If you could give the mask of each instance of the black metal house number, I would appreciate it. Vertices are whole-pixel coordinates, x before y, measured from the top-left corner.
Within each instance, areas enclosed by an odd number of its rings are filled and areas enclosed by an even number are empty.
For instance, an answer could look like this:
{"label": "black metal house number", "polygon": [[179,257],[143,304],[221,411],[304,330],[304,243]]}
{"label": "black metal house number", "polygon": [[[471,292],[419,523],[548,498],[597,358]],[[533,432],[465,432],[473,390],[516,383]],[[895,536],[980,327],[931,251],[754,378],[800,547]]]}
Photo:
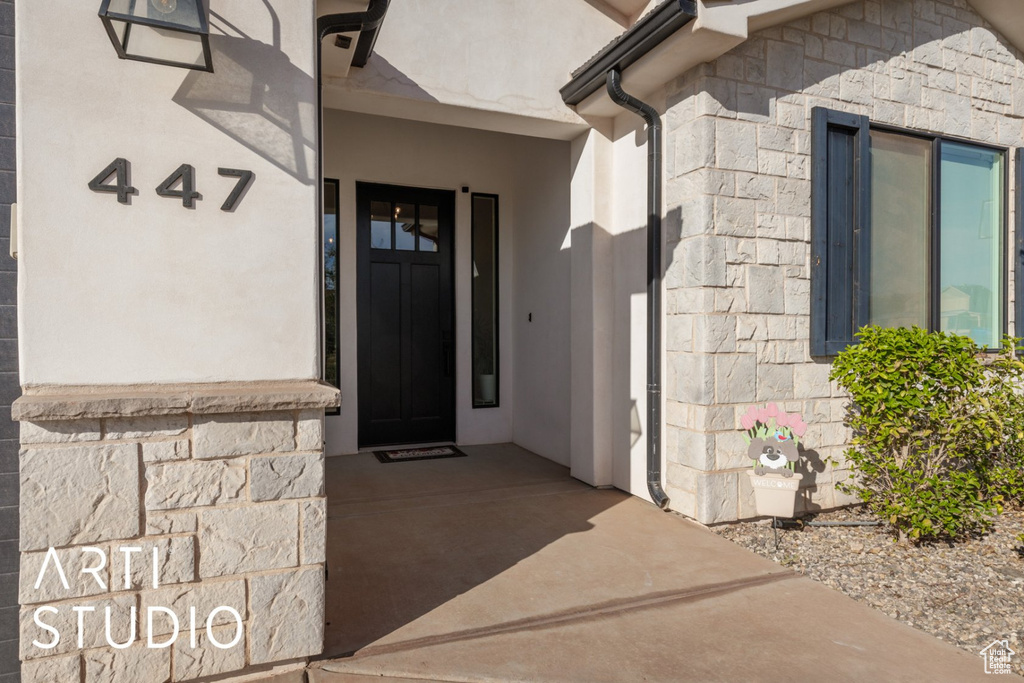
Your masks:
{"label": "black metal house number", "polygon": [[[88,187],[95,192],[116,194],[119,203],[130,204],[131,195],[138,194],[138,190],[131,186],[131,163],[123,158],[117,158],[88,183]],[[195,168],[188,164],[183,164],[156,188],[157,196],[180,199],[185,208],[195,208],[195,202],[202,199],[202,195],[196,190]],[[236,210],[255,179],[255,175],[253,171],[227,168],[218,168],[219,176],[239,179],[221,207],[221,211],[232,212]]]}

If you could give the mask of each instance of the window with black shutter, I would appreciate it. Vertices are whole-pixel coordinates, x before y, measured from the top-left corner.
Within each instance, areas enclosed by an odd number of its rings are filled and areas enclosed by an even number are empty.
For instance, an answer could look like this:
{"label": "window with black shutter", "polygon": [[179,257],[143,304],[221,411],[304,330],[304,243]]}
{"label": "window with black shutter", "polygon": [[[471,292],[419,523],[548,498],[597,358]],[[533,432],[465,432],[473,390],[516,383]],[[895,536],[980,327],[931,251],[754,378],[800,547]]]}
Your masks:
{"label": "window with black shutter", "polygon": [[[920,327],[970,336],[983,348],[997,348],[1007,329],[1007,149],[869,123],[868,118],[816,107],[812,119],[812,174],[811,353],[816,356],[832,356],[854,342],[857,330],[869,324],[891,327]],[[1018,228],[1018,259],[1024,258],[1024,228]]]}

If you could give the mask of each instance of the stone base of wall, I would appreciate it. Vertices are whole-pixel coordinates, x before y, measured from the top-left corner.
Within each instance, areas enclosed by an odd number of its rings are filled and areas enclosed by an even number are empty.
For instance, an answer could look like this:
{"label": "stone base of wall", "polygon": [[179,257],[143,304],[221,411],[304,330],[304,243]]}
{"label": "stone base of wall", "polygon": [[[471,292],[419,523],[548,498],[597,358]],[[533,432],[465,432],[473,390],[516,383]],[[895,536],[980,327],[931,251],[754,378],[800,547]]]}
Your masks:
{"label": "stone base of wall", "polygon": [[278,663],[300,668],[307,657],[321,653],[323,640],[326,501],[324,495],[323,408],[338,404],[337,390],[315,383],[105,389],[73,389],[28,392],[14,405],[13,416],[21,421],[20,652],[24,682],[162,683],[248,672],[268,674]]}

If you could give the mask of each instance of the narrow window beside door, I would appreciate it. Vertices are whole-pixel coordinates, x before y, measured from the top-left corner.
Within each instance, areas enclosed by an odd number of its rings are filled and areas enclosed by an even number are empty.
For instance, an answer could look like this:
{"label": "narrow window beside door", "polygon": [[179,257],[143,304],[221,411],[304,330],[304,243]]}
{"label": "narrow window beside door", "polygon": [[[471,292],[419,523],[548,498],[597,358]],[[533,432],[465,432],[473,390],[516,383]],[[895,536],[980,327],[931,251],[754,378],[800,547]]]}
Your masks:
{"label": "narrow window beside door", "polygon": [[495,407],[499,405],[498,312],[498,197],[494,195],[472,194],[472,326],[473,330],[472,347],[473,408]]}
{"label": "narrow window beside door", "polygon": [[338,257],[338,214],[339,184],[337,180],[325,180],[323,191],[323,250],[324,360],[324,378],[327,383],[340,388],[338,325],[339,300],[338,295],[339,270]]}

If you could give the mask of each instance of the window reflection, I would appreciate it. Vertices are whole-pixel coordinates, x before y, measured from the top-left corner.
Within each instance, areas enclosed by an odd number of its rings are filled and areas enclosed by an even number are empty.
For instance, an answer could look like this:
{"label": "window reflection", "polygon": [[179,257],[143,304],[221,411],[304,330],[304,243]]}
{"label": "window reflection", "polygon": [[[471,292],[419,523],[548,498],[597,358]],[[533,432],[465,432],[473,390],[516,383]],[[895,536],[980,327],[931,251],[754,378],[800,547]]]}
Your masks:
{"label": "window reflection", "polygon": [[887,327],[928,327],[930,318],[930,261],[932,140],[878,131],[871,131],[871,186],[870,323]]}
{"label": "window reflection", "polygon": [[328,180],[324,182],[323,197],[323,287],[324,323],[324,380],[335,387],[340,387],[338,328],[338,282],[339,278],[338,249],[338,190],[339,186],[337,181]]}
{"label": "window reflection", "polygon": [[437,253],[439,249],[439,211],[437,205],[419,205],[411,203],[397,203],[374,201],[371,205],[371,248],[382,250],[415,251],[430,253]]}
{"label": "window reflection", "polygon": [[941,146],[941,186],[940,226],[941,274],[940,311],[941,330],[971,337],[982,347],[998,347],[1003,326],[1002,316],[1003,288],[1002,264],[1003,240],[1003,153],[957,143],[943,142]]}
{"label": "window reflection", "polygon": [[472,198],[472,341],[473,363],[473,407],[492,407],[499,405],[498,374],[498,298],[497,246],[498,226],[498,200],[496,196],[474,194]]}
{"label": "window reflection", "polygon": [[397,203],[394,210],[395,230],[395,248],[400,251],[414,251],[416,248],[416,205],[404,203]]}
{"label": "window reflection", "polygon": [[419,205],[419,243],[418,247],[420,252],[438,252],[438,209],[436,206],[424,205]]}
{"label": "window reflection", "polygon": [[376,249],[392,249],[392,237],[391,204],[388,202],[382,202],[376,201],[371,203],[371,248]]}

